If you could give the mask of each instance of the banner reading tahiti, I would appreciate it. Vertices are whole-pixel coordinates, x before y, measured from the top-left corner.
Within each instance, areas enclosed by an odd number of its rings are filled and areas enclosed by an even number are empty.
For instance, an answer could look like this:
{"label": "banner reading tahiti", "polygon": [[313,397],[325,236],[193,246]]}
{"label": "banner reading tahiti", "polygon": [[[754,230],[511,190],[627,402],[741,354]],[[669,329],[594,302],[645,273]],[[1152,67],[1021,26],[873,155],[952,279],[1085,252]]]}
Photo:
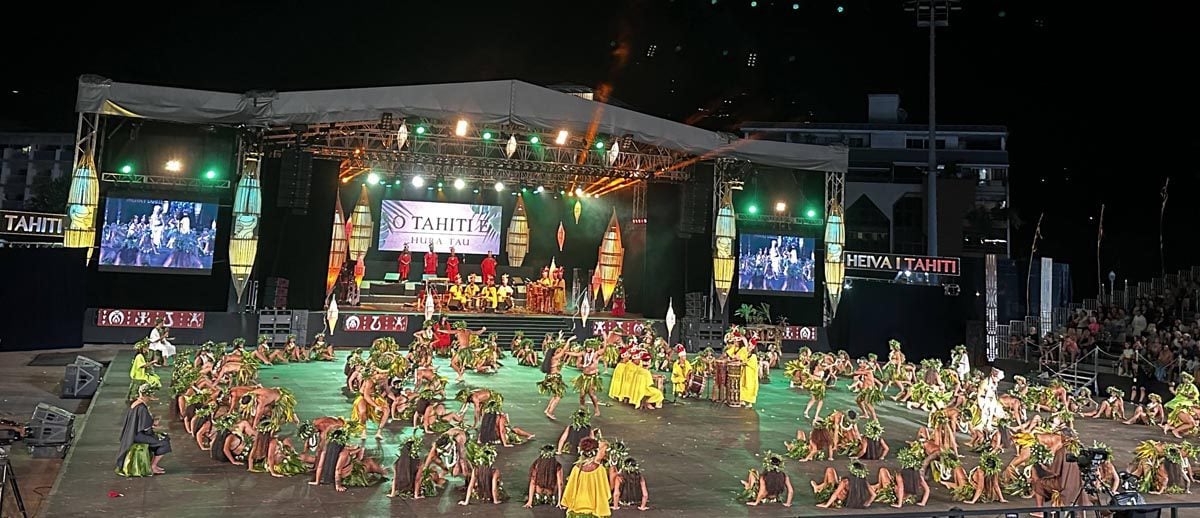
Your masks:
{"label": "banner reading tahiti", "polygon": [[401,200],[383,200],[381,207],[382,219],[379,233],[378,250],[399,251],[407,244],[410,250],[418,251],[425,250],[432,244],[438,252],[444,252],[453,246],[457,253],[476,254],[499,253],[502,206],[428,202]]}

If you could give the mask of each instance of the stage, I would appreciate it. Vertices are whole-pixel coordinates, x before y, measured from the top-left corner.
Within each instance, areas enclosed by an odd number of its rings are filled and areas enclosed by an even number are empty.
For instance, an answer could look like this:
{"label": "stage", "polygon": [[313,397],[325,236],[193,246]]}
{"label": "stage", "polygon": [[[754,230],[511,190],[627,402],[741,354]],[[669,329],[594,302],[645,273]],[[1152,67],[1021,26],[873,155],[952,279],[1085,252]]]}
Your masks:
{"label": "stage", "polygon": [[[177,518],[192,516],[358,516],[407,515],[560,516],[562,512],[548,507],[522,509],[528,469],[542,443],[556,442],[575,405],[569,394],[558,410],[559,422],[551,422],[541,414],[546,400],[533,387],[543,376],[536,368],[517,366],[510,358],[496,375],[468,374],[463,385],[450,384],[449,395],[464,387],[488,387],[502,392],[513,424],[538,435],[531,443],[500,450],[498,464],[511,499],[502,505],[474,504],[465,508],[456,505],[461,479],[451,479],[451,490],[421,501],[386,498],[387,487],[353,488],[342,494],[327,486],[310,487],[303,476],[281,479],[214,462],[187,439],[180,424],[169,416],[166,390],[153,410],[174,439],[173,452],[163,462],[167,475],[137,479],[123,479],[113,473],[115,447],[126,405],[124,398],[131,352],[122,351],[113,362],[95,399],[86,425],[80,430],[46,506],[44,516],[115,515]],[[830,513],[816,507],[808,482],[830,463],[787,461],[786,468],[797,493],[791,509],[772,504],[750,509],[733,499],[748,468],[760,466],[762,450],[785,451],[783,441],[793,439],[798,426],[809,427],[799,419],[808,397],[782,380],[782,370],[773,370],[772,383],[762,385],[757,406],[753,410],[728,408],[703,401],[685,400],[656,411],[636,411],[627,405],[605,406],[593,425],[602,429],[606,438],[626,440],[632,456],[642,462],[650,493],[650,511],[620,510],[616,515],[645,516],[822,516]],[[289,387],[298,397],[297,413],[303,420],[326,415],[349,415],[351,398],[344,391],[343,363],[348,351],[338,350],[338,361],[264,367],[258,376],[264,385]],[[1076,424],[1086,444],[1097,438],[1113,446],[1120,468],[1129,461],[1136,441],[1164,438],[1149,427],[1115,425],[1111,422],[1081,419]],[[885,400],[877,409],[894,452],[913,435],[925,416]],[[381,443],[369,438],[370,453],[390,468],[400,437],[408,429],[396,423],[389,426]],[[909,506],[904,511],[934,511],[957,507],[985,509],[985,504],[968,506],[950,501],[947,489],[935,488],[925,509]],[[853,396],[843,384],[829,392],[824,411],[853,406]],[[832,511],[839,515],[885,513],[895,510],[881,504],[864,511]],[[1188,495],[1147,497],[1152,502],[1188,499]],[[873,473],[881,463],[895,468],[895,460],[866,462]],[[848,461],[840,457],[833,464],[842,474]],[[563,372],[568,381],[576,372],[569,367]],[[1016,500],[1016,505],[1030,506],[1033,500]],[[963,463],[972,468],[978,460],[972,457]],[[124,496],[110,498],[110,490]],[[439,360],[443,372],[450,370]]]}

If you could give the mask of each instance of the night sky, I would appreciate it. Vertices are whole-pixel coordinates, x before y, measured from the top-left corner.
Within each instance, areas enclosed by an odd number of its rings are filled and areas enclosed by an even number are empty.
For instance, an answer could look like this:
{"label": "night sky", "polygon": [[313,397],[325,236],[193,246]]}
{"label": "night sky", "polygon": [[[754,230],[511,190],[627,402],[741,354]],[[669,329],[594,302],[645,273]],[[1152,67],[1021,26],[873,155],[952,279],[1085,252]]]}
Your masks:
{"label": "night sky", "polygon": [[[634,2],[241,2],[111,3],[48,10],[45,3],[21,2],[5,6],[6,71],[0,75],[0,130],[72,131],[75,77],[88,72],[121,81],[240,92],[251,89],[295,90],[516,78],[540,84],[611,85],[613,98],[637,110],[714,129],[731,130],[748,120],[865,121],[866,93],[897,92],[913,124],[926,122],[927,37],[898,1],[732,0],[659,0]],[[1045,210],[1041,252],[1072,263],[1077,293],[1094,292],[1096,220],[1101,202],[1107,204],[1102,269],[1136,281],[1158,273],[1159,190],[1165,177],[1172,177],[1166,232],[1168,269],[1200,263],[1189,256],[1200,206],[1194,200],[1200,177],[1193,160],[1198,148],[1194,94],[1185,93],[1195,39],[1182,14],[1169,4],[965,0],[951,27],[939,33],[938,61],[939,123],[1008,125],[1015,224],[1014,255],[1026,258],[1035,220]],[[746,67],[750,52],[756,53],[756,66]]]}

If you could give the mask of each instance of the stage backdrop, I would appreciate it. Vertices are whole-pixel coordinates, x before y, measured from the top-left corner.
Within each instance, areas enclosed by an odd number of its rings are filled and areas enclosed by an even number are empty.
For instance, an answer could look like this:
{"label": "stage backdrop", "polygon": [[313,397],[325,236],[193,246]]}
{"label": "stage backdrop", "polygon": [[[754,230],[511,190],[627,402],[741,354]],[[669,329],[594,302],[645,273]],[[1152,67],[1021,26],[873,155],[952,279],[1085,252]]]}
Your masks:
{"label": "stage backdrop", "polygon": [[835,350],[844,349],[855,359],[874,351],[881,359],[887,356],[889,339],[899,340],[908,360],[914,363],[927,358],[939,358],[946,362],[952,347],[964,343],[966,315],[970,314],[974,296],[946,296],[942,287],[894,284],[882,282],[857,281],[843,293],[836,317],[828,330],[830,347]]}
{"label": "stage backdrop", "polygon": [[0,311],[0,351],[81,347],[83,343],[83,321],[87,288],[85,265],[85,250],[80,248],[46,248],[28,249],[0,248],[0,271],[4,272],[6,278],[0,284],[0,299],[5,301],[4,311]]}

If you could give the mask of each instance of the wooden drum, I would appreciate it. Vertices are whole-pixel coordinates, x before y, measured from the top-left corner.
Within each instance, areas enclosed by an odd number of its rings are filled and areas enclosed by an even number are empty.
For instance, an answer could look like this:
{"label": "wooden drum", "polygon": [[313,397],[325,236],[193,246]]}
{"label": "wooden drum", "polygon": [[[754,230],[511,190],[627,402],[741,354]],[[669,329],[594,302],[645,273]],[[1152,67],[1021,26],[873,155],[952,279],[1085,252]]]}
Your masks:
{"label": "wooden drum", "polygon": [[724,359],[718,359],[713,362],[714,368],[714,381],[710,395],[710,400],[724,403],[727,399],[727,372],[728,360]]}
{"label": "wooden drum", "polygon": [[742,375],[743,364],[740,362],[730,362],[727,364],[726,391],[726,401],[729,406],[734,407],[740,407],[742,404],[740,397],[740,382]]}

